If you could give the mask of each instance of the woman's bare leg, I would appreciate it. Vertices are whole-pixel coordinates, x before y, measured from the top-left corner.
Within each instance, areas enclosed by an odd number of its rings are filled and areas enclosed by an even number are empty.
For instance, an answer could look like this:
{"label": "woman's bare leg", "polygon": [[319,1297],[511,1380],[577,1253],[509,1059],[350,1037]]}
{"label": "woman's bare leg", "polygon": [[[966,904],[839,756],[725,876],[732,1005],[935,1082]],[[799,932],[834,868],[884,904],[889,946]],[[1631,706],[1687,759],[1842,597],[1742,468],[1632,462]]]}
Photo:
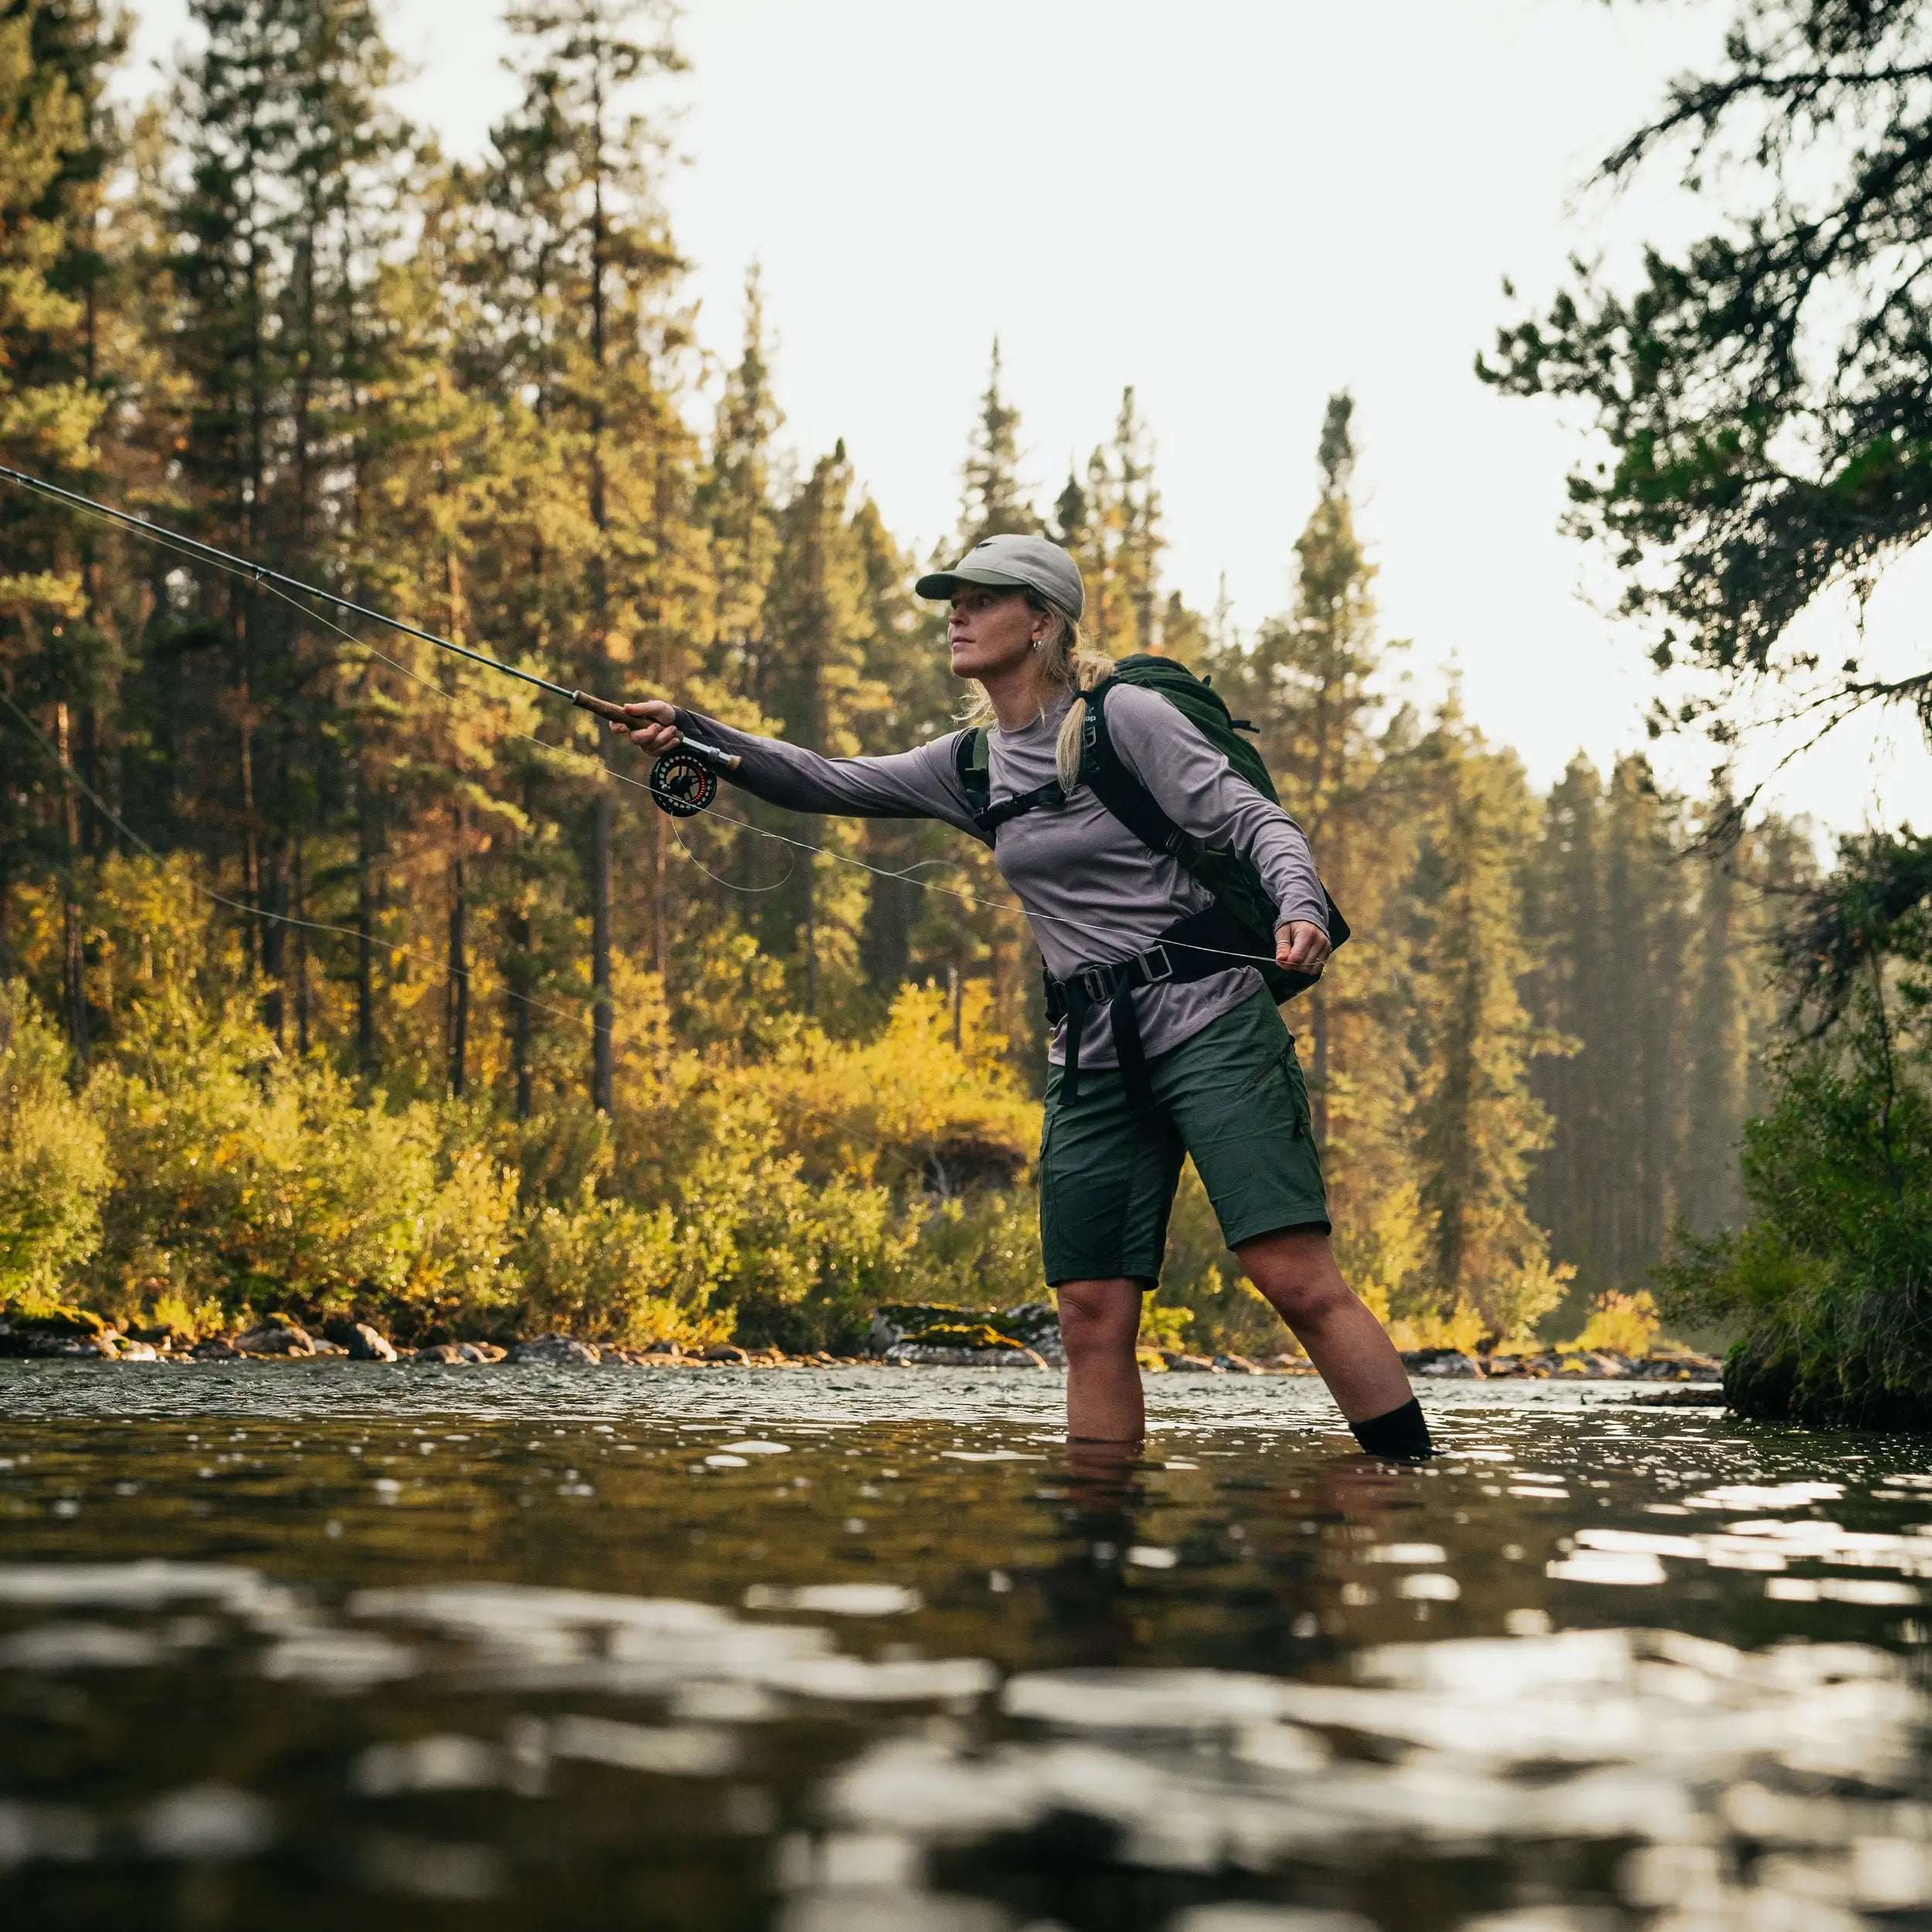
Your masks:
{"label": "woman's bare leg", "polygon": [[1326,1383],[1346,1420],[1353,1423],[1386,1414],[1410,1401],[1413,1392],[1398,1354],[1377,1319],[1346,1285],[1336,1263],[1328,1235],[1313,1228],[1271,1232],[1243,1243],[1236,1250],[1250,1280],[1291,1328]]}
{"label": "woman's bare leg", "polygon": [[1145,1418],[1140,1371],[1135,1354],[1143,1294],[1139,1284],[1126,1277],[1063,1282],[1056,1287],[1061,1331],[1068,1363],[1067,1402],[1068,1431],[1070,1439],[1117,1443],[1137,1443],[1145,1434]]}

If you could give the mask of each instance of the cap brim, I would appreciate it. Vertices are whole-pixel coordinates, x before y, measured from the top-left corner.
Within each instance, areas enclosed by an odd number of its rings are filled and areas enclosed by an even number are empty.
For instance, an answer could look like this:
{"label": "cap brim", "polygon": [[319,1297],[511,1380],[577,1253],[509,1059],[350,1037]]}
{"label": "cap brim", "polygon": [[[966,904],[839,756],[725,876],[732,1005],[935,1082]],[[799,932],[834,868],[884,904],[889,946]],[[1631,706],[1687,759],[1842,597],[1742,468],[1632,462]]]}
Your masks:
{"label": "cap brim", "polygon": [[927,574],[917,580],[913,587],[917,597],[934,600],[950,600],[963,583],[981,587],[1024,590],[1030,587],[1024,580],[1006,574],[985,570],[960,569]]}

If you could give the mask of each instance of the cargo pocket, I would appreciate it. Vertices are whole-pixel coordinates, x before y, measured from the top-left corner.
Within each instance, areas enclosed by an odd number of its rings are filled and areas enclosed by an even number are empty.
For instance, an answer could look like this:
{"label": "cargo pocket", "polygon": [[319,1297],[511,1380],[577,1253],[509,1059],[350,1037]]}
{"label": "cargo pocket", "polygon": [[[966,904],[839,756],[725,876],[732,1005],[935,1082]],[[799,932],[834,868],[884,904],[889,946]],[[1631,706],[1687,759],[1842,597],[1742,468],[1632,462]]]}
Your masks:
{"label": "cargo pocket", "polygon": [[1291,1038],[1251,1080],[1238,1090],[1234,1100],[1237,1106],[1256,1103],[1285,1108],[1292,1140],[1310,1134],[1312,1121]]}

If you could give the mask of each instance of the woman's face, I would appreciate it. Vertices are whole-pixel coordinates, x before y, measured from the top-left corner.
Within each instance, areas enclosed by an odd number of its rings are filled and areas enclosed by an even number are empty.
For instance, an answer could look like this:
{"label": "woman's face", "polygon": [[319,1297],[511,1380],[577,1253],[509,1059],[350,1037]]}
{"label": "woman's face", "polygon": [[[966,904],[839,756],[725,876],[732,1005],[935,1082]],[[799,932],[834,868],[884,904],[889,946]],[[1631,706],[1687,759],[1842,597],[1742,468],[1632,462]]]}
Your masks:
{"label": "woman's face", "polygon": [[1022,593],[961,583],[952,599],[947,632],[951,670],[956,677],[983,679],[1006,672],[1032,658],[1033,641],[1043,619],[1031,608]]}

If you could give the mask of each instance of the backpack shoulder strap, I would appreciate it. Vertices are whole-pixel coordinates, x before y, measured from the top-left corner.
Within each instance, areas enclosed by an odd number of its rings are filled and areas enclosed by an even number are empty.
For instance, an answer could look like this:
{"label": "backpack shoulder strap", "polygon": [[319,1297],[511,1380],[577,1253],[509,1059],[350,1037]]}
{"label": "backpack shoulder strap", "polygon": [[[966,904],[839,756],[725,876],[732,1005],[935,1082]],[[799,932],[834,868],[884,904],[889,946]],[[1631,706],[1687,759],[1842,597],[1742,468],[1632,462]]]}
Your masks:
{"label": "backpack shoulder strap", "polygon": [[[1225,862],[1203,877],[1202,869],[1218,855],[1203,853],[1199,842],[1175,823],[1123,761],[1112,743],[1106,723],[1104,699],[1111,680],[1088,692],[1088,709],[1083,734],[1080,781],[1090,785],[1100,804],[1150,850],[1174,858],[1224,902],[1230,889],[1240,891],[1238,903],[1255,934],[1271,938],[1273,908],[1257,879],[1253,890],[1241,889],[1240,879],[1228,877],[1229,870],[1252,872],[1243,862],[1231,869]],[[1338,947],[1352,936],[1349,923],[1324,886],[1327,923],[1332,947]],[[1312,982],[1270,967],[1263,972],[1278,999]]]}
{"label": "backpack shoulder strap", "polygon": [[1175,855],[1190,842],[1123,761],[1112,743],[1105,719],[1105,699],[1113,681],[1105,680],[1087,694],[1087,709],[1083,732],[1079,781],[1090,786],[1103,806],[1150,849],[1164,855]]}
{"label": "backpack shoulder strap", "polygon": [[964,729],[956,735],[954,743],[954,767],[981,841],[991,845],[993,832],[985,823],[990,801],[989,744],[988,731],[984,727]]}
{"label": "backpack shoulder strap", "polygon": [[967,799],[978,837],[990,846],[999,826],[1012,818],[1039,808],[1057,807],[1065,803],[1065,794],[1056,780],[994,804],[991,800],[989,733],[985,727],[963,730],[954,740],[954,769]]}

